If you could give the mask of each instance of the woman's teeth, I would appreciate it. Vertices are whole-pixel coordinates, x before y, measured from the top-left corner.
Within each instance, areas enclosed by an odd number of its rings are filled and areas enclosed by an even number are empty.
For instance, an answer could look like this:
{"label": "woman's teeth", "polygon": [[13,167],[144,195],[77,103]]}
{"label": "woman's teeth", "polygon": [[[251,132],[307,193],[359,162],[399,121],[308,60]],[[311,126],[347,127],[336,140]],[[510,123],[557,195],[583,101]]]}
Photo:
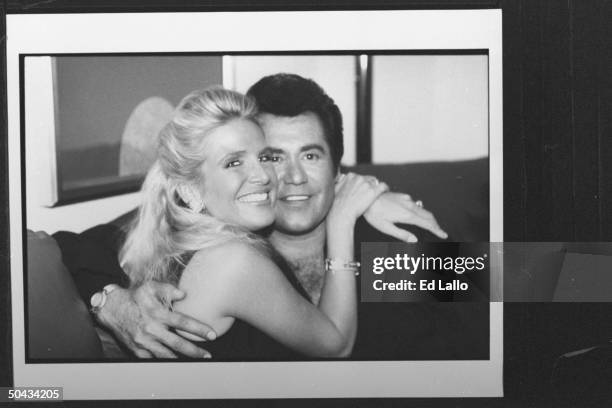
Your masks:
{"label": "woman's teeth", "polygon": [[248,194],[243,196],[238,199],[240,202],[251,203],[259,202],[264,201],[268,199],[268,193],[251,193],[253,194]]}

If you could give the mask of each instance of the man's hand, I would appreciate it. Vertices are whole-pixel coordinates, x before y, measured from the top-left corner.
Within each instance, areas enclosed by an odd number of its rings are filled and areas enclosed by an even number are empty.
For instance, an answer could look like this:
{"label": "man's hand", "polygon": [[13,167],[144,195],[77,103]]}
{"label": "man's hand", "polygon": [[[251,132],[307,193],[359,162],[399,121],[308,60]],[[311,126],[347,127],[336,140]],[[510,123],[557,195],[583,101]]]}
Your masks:
{"label": "man's hand", "polygon": [[185,293],[170,284],[151,281],[133,289],[117,288],[110,293],[104,305],[97,314],[98,321],[104,326],[112,331],[119,340],[140,358],[177,358],[175,352],[194,358],[211,358],[210,353],[171,331],[172,327],[198,336],[204,339],[214,340],[217,334],[208,326],[186,315],[172,311],[169,305],[174,301],[184,298]]}
{"label": "man's hand", "polygon": [[447,233],[441,229],[432,213],[431,213],[415,203],[408,194],[388,192],[381,195],[368,209],[364,214],[364,216],[368,223],[380,231],[397,239],[407,242],[417,242],[416,236],[408,231],[400,228],[394,225],[398,223],[415,225],[431,232],[435,235],[443,239],[448,237]]}

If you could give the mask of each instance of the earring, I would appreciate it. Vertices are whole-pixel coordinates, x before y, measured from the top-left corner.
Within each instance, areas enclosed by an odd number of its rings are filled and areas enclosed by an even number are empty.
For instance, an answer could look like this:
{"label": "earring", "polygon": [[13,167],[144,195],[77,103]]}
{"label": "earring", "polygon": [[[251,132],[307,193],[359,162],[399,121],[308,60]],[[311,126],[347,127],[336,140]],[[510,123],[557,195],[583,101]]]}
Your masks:
{"label": "earring", "polygon": [[198,213],[202,213],[205,209],[205,205],[199,194],[192,187],[185,185],[181,185],[177,187],[177,192],[184,203],[194,212]]}

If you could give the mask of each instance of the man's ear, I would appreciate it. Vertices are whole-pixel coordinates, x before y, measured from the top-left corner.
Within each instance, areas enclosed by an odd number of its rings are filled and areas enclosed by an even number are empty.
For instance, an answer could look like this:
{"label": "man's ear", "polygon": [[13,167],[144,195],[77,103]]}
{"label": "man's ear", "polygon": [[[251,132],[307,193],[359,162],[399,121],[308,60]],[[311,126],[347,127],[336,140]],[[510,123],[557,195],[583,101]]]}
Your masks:
{"label": "man's ear", "polygon": [[194,212],[200,213],[205,210],[205,205],[200,193],[193,185],[189,184],[179,184],[176,189],[177,193],[182,201]]}

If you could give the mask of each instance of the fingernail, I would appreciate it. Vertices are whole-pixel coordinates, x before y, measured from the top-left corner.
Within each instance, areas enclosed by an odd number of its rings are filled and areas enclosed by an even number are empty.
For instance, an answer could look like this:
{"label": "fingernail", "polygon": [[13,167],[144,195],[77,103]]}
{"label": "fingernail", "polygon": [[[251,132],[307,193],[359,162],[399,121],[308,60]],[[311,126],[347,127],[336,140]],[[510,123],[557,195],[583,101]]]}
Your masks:
{"label": "fingernail", "polygon": [[209,353],[204,353],[203,358],[208,359],[212,358],[212,355]]}
{"label": "fingernail", "polygon": [[206,336],[208,340],[215,340],[217,336],[215,332],[213,331],[209,331],[211,332],[208,332]]}

